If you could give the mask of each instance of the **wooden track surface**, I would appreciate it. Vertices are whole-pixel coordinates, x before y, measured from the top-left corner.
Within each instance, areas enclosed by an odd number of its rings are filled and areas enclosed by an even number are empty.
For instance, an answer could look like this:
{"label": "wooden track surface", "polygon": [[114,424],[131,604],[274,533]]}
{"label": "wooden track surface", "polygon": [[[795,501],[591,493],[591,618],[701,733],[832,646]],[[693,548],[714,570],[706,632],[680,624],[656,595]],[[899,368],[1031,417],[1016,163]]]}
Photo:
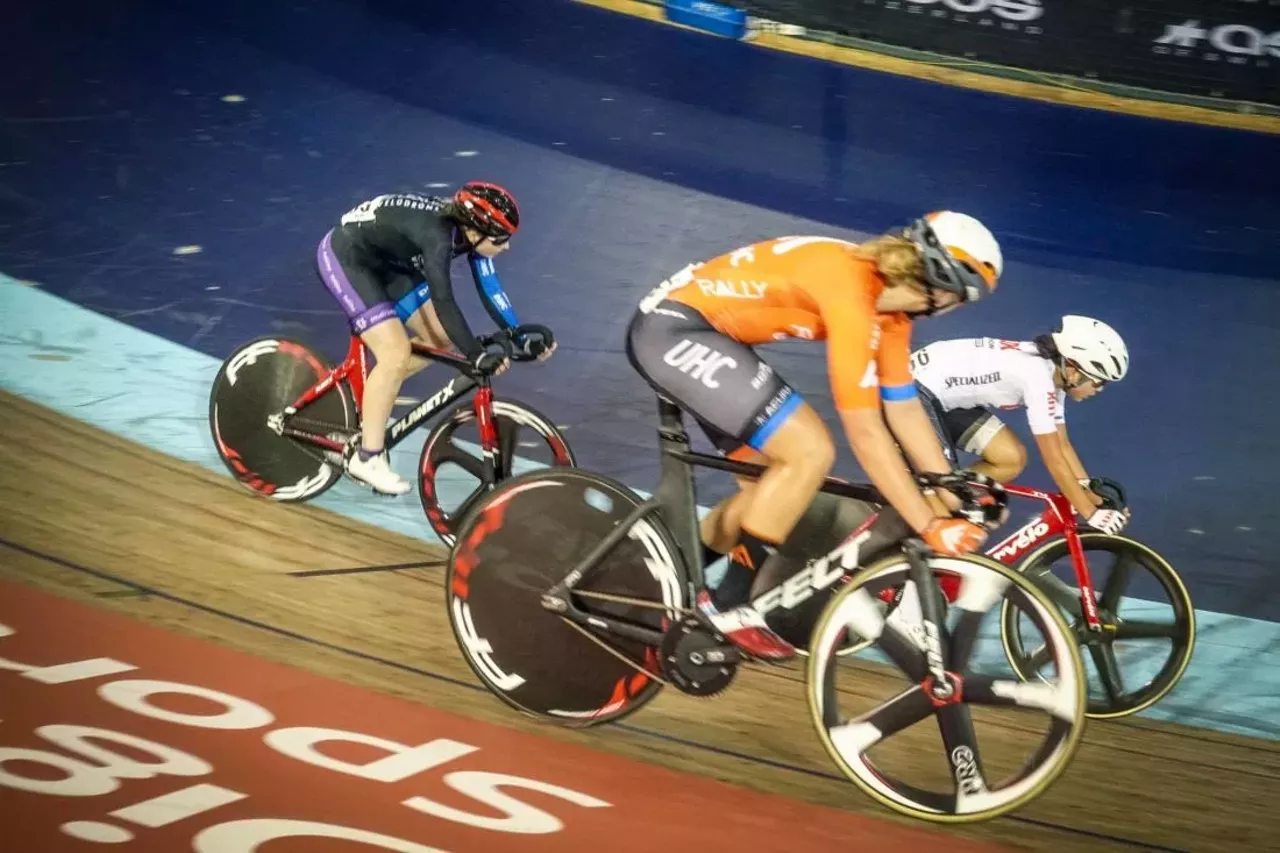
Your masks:
{"label": "wooden track surface", "polygon": [[[494,723],[814,802],[896,819],[836,776],[809,723],[797,667],[746,670],[725,695],[700,701],[668,691],[625,724],[584,733],[559,730],[521,718],[480,689],[456,648],[444,613],[440,568],[300,578],[290,572],[434,561],[443,556],[417,542],[310,507],[277,505],[252,496],[229,480],[0,392],[0,541],[0,578],[26,583],[290,665]],[[1089,851],[1164,849],[1196,851],[1257,851],[1276,848],[1280,825],[1273,798],[1280,786],[1280,744],[1138,720],[1091,723],[1074,765],[1046,795],[1016,816],[953,831],[957,834],[995,840],[1028,850]]]}
{"label": "wooden track surface", "polygon": [[[791,36],[760,33],[751,44],[828,61],[983,91],[1048,102],[1154,118],[1280,134],[1280,117],[1244,112],[1236,112],[1135,97],[1127,97],[1070,86],[1069,78],[1043,74],[1045,82],[1011,79],[976,70],[982,64],[960,58],[954,59],[954,66],[915,61],[882,53]],[[582,3],[685,29],[693,29],[666,20],[662,6],[645,0],[577,0]]]}

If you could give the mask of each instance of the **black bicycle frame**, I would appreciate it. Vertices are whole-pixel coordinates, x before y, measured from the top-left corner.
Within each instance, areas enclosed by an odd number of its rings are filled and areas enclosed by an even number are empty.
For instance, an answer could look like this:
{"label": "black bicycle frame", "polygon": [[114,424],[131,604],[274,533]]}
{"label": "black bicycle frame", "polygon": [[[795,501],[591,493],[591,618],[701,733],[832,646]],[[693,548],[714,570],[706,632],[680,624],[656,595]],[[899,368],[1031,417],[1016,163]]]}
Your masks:
{"label": "black bicycle frame", "polygon": [[[660,480],[653,496],[639,504],[608,533],[563,579],[543,594],[543,607],[582,625],[654,646],[662,642],[663,632],[621,619],[592,615],[580,609],[571,598],[572,589],[599,566],[605,557],[639,521],[656,512],[668,530],[673,535],[687,567],[686,600],[692,603],[705,585],[701,540],[697,518],[693,467],[707,467],[754,479],[767,469],[762,465],[692,451],[679,407],[659,395]],[[945,690],[950,683],[942,669],[941,644],[946,642],[940,590],[936,588],[926,562],[929,546],[913,536],[903,542],[911,577],[920,592],[926,633],[930,640],[929,666],[939,686]],[[875,487],[826,477],[818,491],[883,505],[888,502]],[[923,591],[933,588],[937,595],[926,595]]]}

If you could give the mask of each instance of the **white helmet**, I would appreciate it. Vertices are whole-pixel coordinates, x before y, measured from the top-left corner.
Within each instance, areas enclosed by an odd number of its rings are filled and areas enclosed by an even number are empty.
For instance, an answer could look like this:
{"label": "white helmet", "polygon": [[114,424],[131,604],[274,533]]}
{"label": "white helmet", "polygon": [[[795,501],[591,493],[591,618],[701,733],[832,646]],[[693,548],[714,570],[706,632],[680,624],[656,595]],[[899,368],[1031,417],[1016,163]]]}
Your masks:
{"label": "white helmet", "polygon": [[1060,328],[1051,335],[1059,354],[1065,359],[1073,363],[1088,376],[1096,380],[1111,382],[1119,381],[1126,375],[1129,364],[1129,354],[1123,339],[1112,327],[1101,321],[1080,315],[1067,315],[1062,318]]}
{"label": "white helmet", "polygon": [[942,290],[957,294],[965,302],[975,302],[995,289],[1003,268],[1003,257],[998,243],[988,228],[972,216],[952,211],[935,211],[915,221],[908,230],[908,235],[920,252],[923,259],[927,283]]}

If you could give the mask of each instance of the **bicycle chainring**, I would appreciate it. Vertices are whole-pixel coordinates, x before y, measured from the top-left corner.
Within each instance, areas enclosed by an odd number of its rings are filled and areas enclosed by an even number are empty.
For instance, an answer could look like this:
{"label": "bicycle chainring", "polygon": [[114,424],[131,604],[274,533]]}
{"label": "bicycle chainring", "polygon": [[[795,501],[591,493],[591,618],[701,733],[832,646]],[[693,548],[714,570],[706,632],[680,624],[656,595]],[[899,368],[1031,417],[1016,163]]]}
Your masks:
{"label": "bicycle chainring", "polygon": [[714,696],[725,690],[731,683],[736,675],[740,658],[737,649],[712,633],[691,616],[671,625],[665,634],[659,648],[659,667],[664,678],[683,693],[702,698]]}

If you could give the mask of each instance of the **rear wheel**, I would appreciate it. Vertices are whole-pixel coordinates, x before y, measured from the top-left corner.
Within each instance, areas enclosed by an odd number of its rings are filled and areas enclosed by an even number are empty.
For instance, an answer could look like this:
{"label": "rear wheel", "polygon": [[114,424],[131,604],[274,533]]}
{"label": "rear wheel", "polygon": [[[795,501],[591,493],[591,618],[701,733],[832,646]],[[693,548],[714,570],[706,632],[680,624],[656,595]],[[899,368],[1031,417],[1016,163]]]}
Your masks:
{"label": "rear wheel", "polygon": [[[445,589],[451,628],[467,663],[490,691],[523,713],[563,726],[582,727],[616,721],[640,708],[660,692],[656,648],[576,624],[541,607],[542,595],[557,583],[640,503],[640,499],[620,482],[575,468],[552,468],[516,475],[483,497],[463,523],[449,561]],[[574,601],[583,611],[661,631],[683,611],[685,567],[669,534],[655,516],[640,519],[610,553],[574,587]]]}
{"label": "rear wheel", "polygon": [[[322,357],[297,340],[265,336],[242,345],[222,363],[211,388],[209,410],[210,429],[217,453],[239,483],[258,494],[280,502],[306,501],[319,496],[343,476],[340,455],[280,433],[278,419],[285,408],[332,370]],[[358,418],[346,384],[339,383],[296,415],[289,423],[343,442],[356,431]]]}

